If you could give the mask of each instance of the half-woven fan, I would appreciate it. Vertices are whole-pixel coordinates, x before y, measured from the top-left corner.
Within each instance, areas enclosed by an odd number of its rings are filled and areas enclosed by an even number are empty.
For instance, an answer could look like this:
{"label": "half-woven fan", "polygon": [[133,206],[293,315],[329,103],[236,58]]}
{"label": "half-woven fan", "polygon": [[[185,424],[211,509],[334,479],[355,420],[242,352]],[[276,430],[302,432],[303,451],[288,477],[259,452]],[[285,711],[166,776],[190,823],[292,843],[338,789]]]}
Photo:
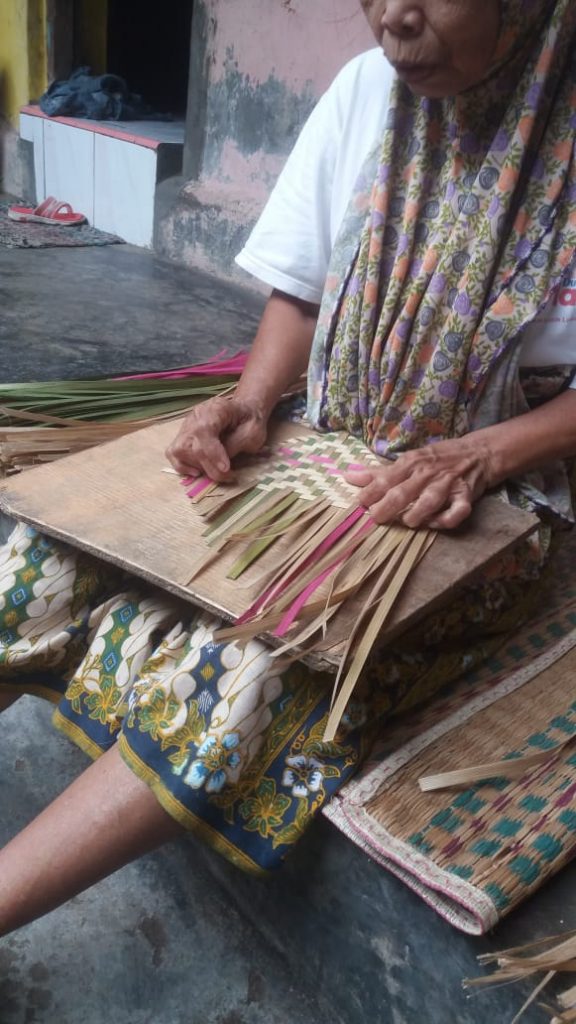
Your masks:
{"label": "half-woven fan", "polygon": [[289,436],[238,468],[234,484],[218,484],[205,477],[183,479],[187,494],[207,523],[203,537],[212,550],[196,569],[192,579],[233,544],[240,551],[226,577],[236,579],[280,538],[284,541],[276,566],[261,577],[260,595],[231,627],[218,630],[216,640],[244,640],[267,632],[286,641],[274,654],[321,648],[326,624],[342,605],[358,599],[358,609],[334,688],[332,708],[324,739],[332,739],[365,661],[407,578],[434,540],[434,532],[379,525],[357,501],[357,489],[346,483],[342,475],[353,466],[380,463],[359,440],[340,434],[308,433],[302,436]]}

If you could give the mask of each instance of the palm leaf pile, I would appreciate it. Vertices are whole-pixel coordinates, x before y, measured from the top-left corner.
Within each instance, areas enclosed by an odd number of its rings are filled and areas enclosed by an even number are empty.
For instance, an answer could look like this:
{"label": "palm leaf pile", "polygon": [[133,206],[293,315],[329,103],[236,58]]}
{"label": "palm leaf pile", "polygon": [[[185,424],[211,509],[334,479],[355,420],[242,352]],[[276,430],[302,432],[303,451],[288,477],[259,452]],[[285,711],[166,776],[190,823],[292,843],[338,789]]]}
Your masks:
{"label": "palm leaf pile", "polygon": [[6,475],[109,441],[162,419],[176,417],[195,404],[213,396],[229,393],[234,388],[246,362],[246,353],[241,352],[229,358],[218,355],[213,361],[155,373],[85,379],[0,384],[0,475]]}

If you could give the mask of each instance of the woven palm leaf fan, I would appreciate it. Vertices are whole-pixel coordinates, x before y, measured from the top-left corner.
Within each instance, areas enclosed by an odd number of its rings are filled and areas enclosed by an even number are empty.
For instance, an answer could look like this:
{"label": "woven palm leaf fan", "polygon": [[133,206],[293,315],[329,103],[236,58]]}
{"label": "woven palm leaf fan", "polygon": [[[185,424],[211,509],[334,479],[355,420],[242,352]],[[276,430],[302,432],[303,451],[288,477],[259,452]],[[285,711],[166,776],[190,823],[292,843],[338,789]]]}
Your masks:
{"label": "woven palm leaf fan", "polygon": [[347,484],[342,475],[357,464],[379,464],[379,460],[359,440],[340,434],[301,433],[285,440],[239,467],[235,484],[217,484],[206,477],[184,479],[183,486],[207,524],[203,536],[210,549],[189,582],[234,545],[240,550],[226,577],[237,581],[269,548],[283,538],[282,553],[272,570],[262,575],[259,596],[233,626],[218,630],[214,640],[246,640],[266,632],[285,641],[273,656],[320,648],[327,622],[346,602],[358,609],[334,688],[332,707],[324,739],[332,740],[351,694],[370,651],[409,575],[430,547],[436,535],[431,531],[378,525],[366,509],[357,505],[357,489]]}
{"label": "woven palm leaf fan", "polygon": [[134,374],[118,377],[0,384],[0,475],[5,475],[109,441],[160,420],[179,416],[187,408],[210,397],[227,394],[234,388],[246,362],[247,353],[240,352],[230,358],[221,352],[211,361],[155,373]]}

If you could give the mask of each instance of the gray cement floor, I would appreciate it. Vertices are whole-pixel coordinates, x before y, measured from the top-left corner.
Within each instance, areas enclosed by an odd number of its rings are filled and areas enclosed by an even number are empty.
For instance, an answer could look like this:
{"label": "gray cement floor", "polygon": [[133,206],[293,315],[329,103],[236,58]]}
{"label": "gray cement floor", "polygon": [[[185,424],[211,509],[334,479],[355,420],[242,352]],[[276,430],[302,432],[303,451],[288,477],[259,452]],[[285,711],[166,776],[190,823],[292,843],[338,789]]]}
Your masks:
{"label": "gray cement floor", "polygon": [[[285,870],[266,883],[246,877],[189,838],[129,867],[48,917],[0,942],[0,1024],[214,1024],[509,1024],[529,989],[507,987],[468,997],[461,988],[461,978],[477,974],[476,955],[576,927],[575,869],[572,865],[490,936],[479,940],[460,935],[322,819],[307,835]],[[56,378],[178,365],[250,342],[263,301],[125,246],[100,248],[0,252],[0,361],[4,379]],[[50,709],[27,697],[3,714],[0,725],[0,843],[4,843],[85,766],[87,759],[49,726]],[[525,1024],[545,1024],[550,1016],[534,1005],[525,1017]]]}
{"label": "gray cement floor", "polygon": [[[184,841],[141,859],[50,915],[0,942],[0,1021],[5,1024],[139,1024],[329,1024],[313,1000],[305,998],[282,957],[213,880],[193,842]],[[4,784],[0,801],[0,828],[2,843],[15,833],[85,767],[89,760],[50,727],[50,707],[32,698],[24,698],[3,715],[0,762]]]}
{"label": "gray cement floor", "polygon": [[156,259],[150,252],[123,245],[71,249],[0,249],[0,346],[2,379],[16,381],[112,374],[142,369],[155,370],[184,365],[208,357],[225,348],[232,352],[251,343],[265,300],[230,284],[215,290],[212,278]]}

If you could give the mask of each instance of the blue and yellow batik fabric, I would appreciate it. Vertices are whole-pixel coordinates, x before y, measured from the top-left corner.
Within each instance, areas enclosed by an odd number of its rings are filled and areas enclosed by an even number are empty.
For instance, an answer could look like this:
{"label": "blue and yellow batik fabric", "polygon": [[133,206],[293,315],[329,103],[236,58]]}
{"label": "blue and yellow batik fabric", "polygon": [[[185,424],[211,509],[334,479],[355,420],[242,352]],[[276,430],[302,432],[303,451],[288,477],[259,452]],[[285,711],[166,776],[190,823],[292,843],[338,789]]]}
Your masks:
{"label": "blue and yellow batik fabric", "polygon": [[282,670],[267,645],[255,639],[244,646],[212,642],[217,620],[78,551],[40,536],[32,529],[20,524],[0,552],[0,687],[8,694],[33,693],[55,702],[54,724],[94,758],[117,742],[125,763],[150,786],[163,807],[186,828],[197,833],[237,865],[256,873],[277,867],[327,801],[348,780],[368,753],[386,715],[414,706],[482,659],[501,641],[501,630],[513,628],[520,615],[519,594],[496,579],[474,591],[446,612],[431,618],[384,655],[376,652],[346,713],[335,742],[323,743],[333,678],[295,664]]}

